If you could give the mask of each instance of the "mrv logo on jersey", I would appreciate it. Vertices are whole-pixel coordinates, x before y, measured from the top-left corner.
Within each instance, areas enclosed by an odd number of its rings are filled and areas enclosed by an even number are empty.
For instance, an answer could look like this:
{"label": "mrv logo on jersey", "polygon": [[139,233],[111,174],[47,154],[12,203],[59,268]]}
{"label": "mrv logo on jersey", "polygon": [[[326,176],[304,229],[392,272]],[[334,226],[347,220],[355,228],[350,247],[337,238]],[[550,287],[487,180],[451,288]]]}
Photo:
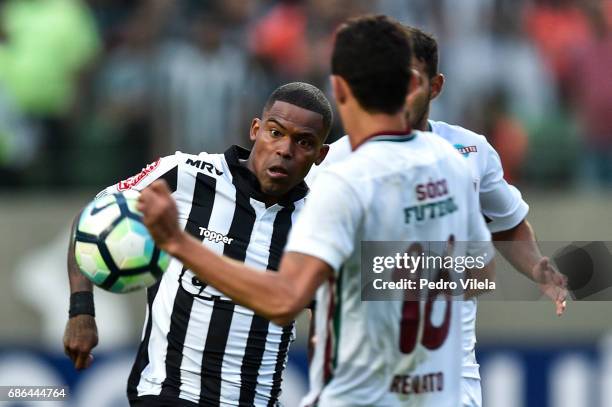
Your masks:
{"label": "mrv logo on jersey", "polygon": [[193,166],[200,169],[201,170],[205,170],[211,174],[215,173],[219,176],[223,174],[223,172],[219,170],[211,163],[207,162],[203,160],[197,160],[187,159],[186,164]]}

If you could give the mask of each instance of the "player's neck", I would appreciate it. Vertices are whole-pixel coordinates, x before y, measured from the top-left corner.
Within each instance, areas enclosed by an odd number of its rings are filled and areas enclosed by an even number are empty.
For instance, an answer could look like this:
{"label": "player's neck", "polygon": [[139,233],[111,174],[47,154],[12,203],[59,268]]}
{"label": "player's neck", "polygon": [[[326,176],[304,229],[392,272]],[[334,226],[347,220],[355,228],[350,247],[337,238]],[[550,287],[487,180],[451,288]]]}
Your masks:
{"label": "player's neck", "polygon": [[[282,199],[286,196],[278,197],[263,193],[260,189],[261,194],[260,198],[267,208],[278,203]],[[246,168],[256,177],[255,169],[252,162],[249,156],[249,159],[238,159],[239,164]]]}
{"label": "player's neck", "polygon": [[345,129],[348,133],[352,149],[354,150],[365,142],[374,135],[390,134],[405,134],[410,132],[410,125],[406,120],[402,111],[394,115],[379,113],[370,113],[361,111],[359,114],[351,114],[349,120],[343,120]]}
{"label": "player's neck", "polygon": [[420,131],[427,132],[431,131],[428,119],[428,114],[427,114],[417,123],[412,125],[412,128]]}

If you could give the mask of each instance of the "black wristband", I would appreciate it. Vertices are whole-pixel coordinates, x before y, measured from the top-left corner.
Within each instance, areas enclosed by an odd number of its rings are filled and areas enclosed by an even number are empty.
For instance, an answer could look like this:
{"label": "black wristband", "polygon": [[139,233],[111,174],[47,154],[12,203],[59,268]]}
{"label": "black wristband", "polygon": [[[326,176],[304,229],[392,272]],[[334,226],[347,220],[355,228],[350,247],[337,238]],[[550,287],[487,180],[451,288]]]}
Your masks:
{"label": "black wristband", "polygon": [[79,292],[71,293],[70,300],[69,317],[71,318],[75,316],[85,314],[90,315],[95,317],[95,313],[93,297],[93,292],[83,291]]}

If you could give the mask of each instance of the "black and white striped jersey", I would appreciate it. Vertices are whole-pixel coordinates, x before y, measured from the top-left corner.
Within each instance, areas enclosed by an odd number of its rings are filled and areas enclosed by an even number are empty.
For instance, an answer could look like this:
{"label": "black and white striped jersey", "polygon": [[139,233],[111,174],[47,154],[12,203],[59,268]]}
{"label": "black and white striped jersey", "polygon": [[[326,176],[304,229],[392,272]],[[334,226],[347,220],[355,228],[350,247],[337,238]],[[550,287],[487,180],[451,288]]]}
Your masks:
{"label": "black and white striped jersey", "polygon": [[[129,399],[149,395],[156,395],[174,405],[231,406],[277,406],[280,393],[282,371],[286,365],[288,348],[295,336],[294,325],[280,327],[256,315],[250,310],[234,303],[213,287],[200,281],[176,259],[172,259],[170,266],[160,282],[148,290],[148,310],[142,340],[128,384]],[[188,232],[214,251],[258,268],[277,270],[291,225],[304,203],[307,188],[305,182],[294,188],[285,201],[268,207],[263,202],[256,177],[238,161],[249,157],[249,151],[234,146],[222,154],[207,154],[191,155],[178,152],[149,165],[139,174],[104,190],[101,195],[128,189],[140,190],[159,178],[167,180],[176,200],[181,224]]]}

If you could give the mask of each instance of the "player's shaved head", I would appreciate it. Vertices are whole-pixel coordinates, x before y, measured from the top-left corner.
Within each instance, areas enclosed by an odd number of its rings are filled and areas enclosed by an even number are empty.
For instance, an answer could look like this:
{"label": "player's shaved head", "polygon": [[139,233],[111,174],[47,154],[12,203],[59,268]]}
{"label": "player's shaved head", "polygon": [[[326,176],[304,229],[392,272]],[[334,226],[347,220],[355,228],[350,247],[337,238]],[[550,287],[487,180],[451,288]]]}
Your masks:
{"label": "player's shaved head", "polygon": [[293,82],[279,87],[269,97],[263,109],[262,118],[253,118],[250,134],[250,138],[254,143],[246,166],[254,173],[269,204],[275,202],[301,183],[313,164],[320,164],[330,147],[324,144],[330,130],[332,119],[332,110],[329,101],[317,87],[303,82]]}
{"label": "player's shaved head", "polygon": [[278,87],[269,97],[264,107],[264,114],[278,101],[288,103],[319,114],[322,116],[324,135],[323,141],[327,138],[332,124],[333,116],[331,104],[320,89],[310,84],[303,82],[292,82]]}

